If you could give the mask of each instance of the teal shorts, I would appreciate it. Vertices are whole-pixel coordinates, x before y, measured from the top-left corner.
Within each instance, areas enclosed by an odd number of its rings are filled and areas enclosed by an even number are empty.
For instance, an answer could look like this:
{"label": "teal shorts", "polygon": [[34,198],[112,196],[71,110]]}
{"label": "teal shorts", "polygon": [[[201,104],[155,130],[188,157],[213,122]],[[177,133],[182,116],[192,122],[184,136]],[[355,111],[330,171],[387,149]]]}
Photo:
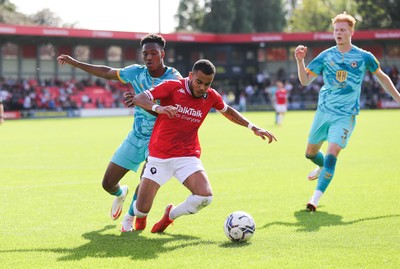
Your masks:
{"label": "teal shorts", "polygon": [[114,163],[129,170],[136,172],[143,161],[145,161],[149,153],[148,150],[149,138],[142,138],[138,137],[131,131],[128,135],[126,139],[123,141],[114,154],[111,160]]}
{"label": "teal shorts", "polygon": [[311,129],[309,134],[308,143],[313,144],[318,144],[321,142],[326,141],[337,144],[342,148],[345,148],[352,134],[356,124],[356,115],[335,115],[322,112],[317,110],[312,124]]}

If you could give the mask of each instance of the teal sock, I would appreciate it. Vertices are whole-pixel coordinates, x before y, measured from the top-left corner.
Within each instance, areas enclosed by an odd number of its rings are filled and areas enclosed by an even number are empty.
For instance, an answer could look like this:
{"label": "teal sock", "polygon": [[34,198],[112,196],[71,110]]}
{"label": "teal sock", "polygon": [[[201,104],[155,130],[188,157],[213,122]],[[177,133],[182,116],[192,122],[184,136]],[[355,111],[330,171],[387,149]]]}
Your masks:
{"label": "teal sock", "polygon": [[119,187],[118,191],[110,193],[112,195],[116,196],[120,196],[122,193],[122,189],[120,188]]}
{"label": "teal sock", "polygon": [[306,158],[309,159],[315,164],[321,167],[324,166],[324,154],[320,151],[315,155],[314,156],[308,155],[306,153]]}
{"label": "teal sock", "polygon": [[129,211],[128,211],[131,216],[134,216],[133,204],[136,200],[137,198],[137,194],[135,193],[132,200],[131,205],[130,203]]}
{"label": "teal sock", "polygon": [[334,175],[337,158],[333,155],[332,154],[328,154],[325,158],[324,162],[324,166],[319,176],[317,185],[316,189],[324,193],[330,183]]}

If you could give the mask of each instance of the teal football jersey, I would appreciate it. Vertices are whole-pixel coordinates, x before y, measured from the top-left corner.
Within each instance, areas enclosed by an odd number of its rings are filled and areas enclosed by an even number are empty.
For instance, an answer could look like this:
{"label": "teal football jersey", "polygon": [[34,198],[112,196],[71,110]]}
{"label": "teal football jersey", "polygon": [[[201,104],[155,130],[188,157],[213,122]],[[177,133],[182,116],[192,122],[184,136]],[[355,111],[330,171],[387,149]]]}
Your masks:
{"label": "teal football jersey", "polygon": [[317,75],[322,75],[324,84],[319,93],[318,108],[322,112],[339,115],[358,115],[360,108],[360,101],[361,87],[366,71],[374,73],[379,69],[379,61],[369,52],[361,49],[353,45],[351,51],[344,53],[340,52],[336,46],[330,48],[322,52],[313,60],[307,65],[307,70]]}
{"label": "teal football jersey", "polygon": [[[161,77],[155,78],[151,77],[146,66],[134,64],[119,70],[119,76],[120,80],[124,83],[131,83],[133,87],[136,94],[139,94],[145,90],[147,90],[156,86],[165,80],[174,80],[178,79],[182,77],[179,72],[175,69],[171,67],[167,67],[166,71]],[[133,127],[133,130],[136,136],[145,139],[149,139],[151,135],[156,118],[155,116],[147,112],[143,109],[139,107],[135,107]]]}

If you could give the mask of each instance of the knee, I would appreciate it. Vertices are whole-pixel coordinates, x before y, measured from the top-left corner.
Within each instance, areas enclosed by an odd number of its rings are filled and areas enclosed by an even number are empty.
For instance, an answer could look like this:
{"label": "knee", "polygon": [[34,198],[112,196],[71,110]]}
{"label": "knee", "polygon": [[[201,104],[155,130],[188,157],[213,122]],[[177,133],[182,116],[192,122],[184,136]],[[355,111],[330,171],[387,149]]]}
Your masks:
{"label": "knee", "polygon": [[119,190],[119,182],[122,178],[129,170],[126,169],[111,162],[110,162],[104,174],[102,182],[102,186],[104,190],[110,193],[112,193]]}
{"label": "knee", "polygon": [[333,154],[329,154],[325,156],[324,165],[325,168],[329,169],[334,170],[336,165],[337,160],[336,156],[333,155]]}
{"label": "knee", "polygon": [[305,156],[306,158],[311,160],[315,158],[317,155],[318,154],[312,154],[306,153]]}
{"label": "knee", "polygon": [[103,189],[108,192],[112,191],[112,188],[115,186],[111,186],[111,184],[105,179],[107,178],[103,178],[102,185]]}

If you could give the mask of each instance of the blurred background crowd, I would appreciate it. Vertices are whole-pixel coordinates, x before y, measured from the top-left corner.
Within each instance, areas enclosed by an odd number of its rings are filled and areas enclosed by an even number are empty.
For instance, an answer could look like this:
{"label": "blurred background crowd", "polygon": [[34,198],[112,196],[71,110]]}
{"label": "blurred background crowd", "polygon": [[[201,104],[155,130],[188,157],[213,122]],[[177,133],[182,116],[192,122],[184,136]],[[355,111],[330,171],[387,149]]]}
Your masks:
{"label": "blurred background crowd", "polygon": [[[128,86],[116,81],[109,81],[101,79],[91,80],[87,79],[78,81],[54,79],[50,80],[22,79],[10,79],[0,78],[0,94],[3,100],[6,110],[27,110],[32,109],[55,110],[62,110],[88,108],[119,108],[124,107],[123,98],[123,92],[129,90]],[[258,74],[255,78],[250,80],[247,84],[238,89],[229,89],[219,88],[217,84],[213,85],[220,93],[228,104],[236,106],[241,111],[247,111],[249,106],[256,105],[272,105],[272,95],[276,82],[271,80],[268,74]],[[288,94],[288,103],[289,109],[304,109],[315,107],[320,89],[323,84],[322,77],[318,77],[313,83],[306,87],[300,84],[296,74],[290,74],[286,77],[278,77],[277,79],[283,82]],[[369,73],[365,77],[362,88],[361,107],[366,108],[380,108],[382,102],[391,99],[380,86],[373,74]],[[390,77],[398,90],[400,90],[400,78],[397,66],[383,68]]]}

